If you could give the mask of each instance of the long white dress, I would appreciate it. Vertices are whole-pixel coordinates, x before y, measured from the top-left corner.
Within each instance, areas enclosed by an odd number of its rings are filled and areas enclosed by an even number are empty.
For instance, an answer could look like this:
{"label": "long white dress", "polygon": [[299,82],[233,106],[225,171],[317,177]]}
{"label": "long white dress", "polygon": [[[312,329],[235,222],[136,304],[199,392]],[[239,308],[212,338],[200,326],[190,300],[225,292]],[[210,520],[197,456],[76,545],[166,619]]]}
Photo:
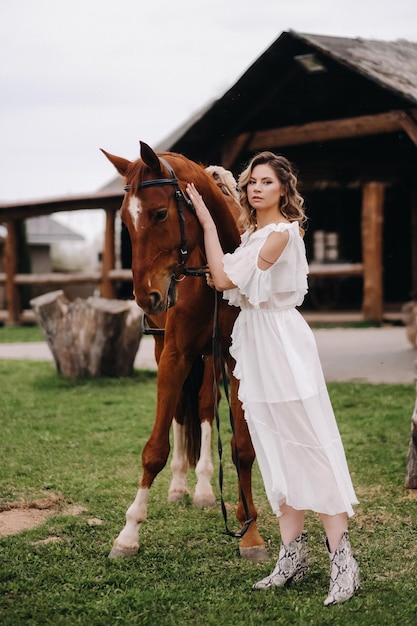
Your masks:
{"label": "long white dress", "polygon": [[[223,296],[230,304],[242,308],[233,328],[231,353],[236,361],[234,373],[239,381],[239,393],[268,498],[274,513],[280,516],[280,505],[285,503],[299,510],[310,510],[331,515],[343,512],[353,516],[352,504],[357,503],[345,456],[344,450],[326,386],[313,332],[295,307],[302,303],[307,290],[308,268],[303,240],[300,236],[298,222],[268,225],[242,237],[241,244],[233,254],[226,254],[223,259],[224,270],[237,288],[225,291]],[[258,268],[258,255],[270,232],[289,230],[289,240],[279,259],[267,271]]]}

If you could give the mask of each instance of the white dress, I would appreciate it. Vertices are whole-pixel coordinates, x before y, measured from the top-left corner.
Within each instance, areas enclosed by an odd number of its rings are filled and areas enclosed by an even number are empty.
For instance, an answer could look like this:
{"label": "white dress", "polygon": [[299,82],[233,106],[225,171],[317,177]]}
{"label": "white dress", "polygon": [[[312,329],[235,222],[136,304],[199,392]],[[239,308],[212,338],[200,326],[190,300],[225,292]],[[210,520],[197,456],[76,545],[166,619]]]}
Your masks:
{"label": "white dress", "polygon": [[[250,234],[244,233],[241,244],[233,254],[226,254],[223,259],[224,269],[237,288],[225,291],[223,296],[230,304],[242,308],[233,327],[231,353],[236,361],[234,373],[239,382],[239,393],[269,501],[274,512],[280,516],[280,506],[284,503],[298,510],[310,510],[331,515],[343,512],[353,516],[352,504],[357,504],[338,428],[328,394],[314,336],[309,326],[295,307],[301,305],[307,290],[308,268],[303,240],[300,236],[298,222],[268,225]],[[267,271],[258,268],[258,254],[271,231],[289,231],[289,240],[279,259]]]}

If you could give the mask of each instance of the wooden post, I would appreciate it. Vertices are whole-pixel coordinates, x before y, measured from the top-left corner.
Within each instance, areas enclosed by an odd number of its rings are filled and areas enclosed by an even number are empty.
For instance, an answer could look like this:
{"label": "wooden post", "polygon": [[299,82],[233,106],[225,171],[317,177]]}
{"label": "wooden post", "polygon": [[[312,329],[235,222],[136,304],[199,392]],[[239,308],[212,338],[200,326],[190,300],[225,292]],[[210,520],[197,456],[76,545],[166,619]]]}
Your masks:
{"label": "wooden post", "polygon": [[16,220],[9,220],[7,223],[7,233],[4,251],[4,264],[6,277],[5,288],[5,292],[7,304],[8,316],[7,324],[16,326],[19,322],[21,311],[21,303],[19,289],[15,282],[15,277],[17,272],[19,255],[18,242],[18,229]]}
{"label": "wooden post", "polygon": [[410,295],[412,300],[417,300],[417,182],[413,181],[411,184],[410,200],[411,210],[411,248],[412,262],[411,285],[411,293]]}
{"label": "wooden post", "polygon": [[115,221],[116,209],[110,208],[106,210],[106,218],[104,242],[104,246],[102,260],[102,279],[100,291],[102,297],[110,299],[116,298],[116,289],[114,283],[109,278],[109,272],[115,268]]}
{"label": "wooden post", "polygon": [[363,266],[363,299],[362,310],[365,321],[382,322],[383,314],[383,270],[382,253],[383,245],[382,241],[383,235],[382,229],[383,223],[384,189],[384,184],[376,182],[370,182],[363,185],[362,202],[362,244]]}
{"label": "wooden post", "polygon": [[[407,460],[406,472],[405,487],[409,489],[417,489],[417,394],[416,395],[416,401],[411,423],[411,432]],[[415,391],[417,392],[417,386]]]}

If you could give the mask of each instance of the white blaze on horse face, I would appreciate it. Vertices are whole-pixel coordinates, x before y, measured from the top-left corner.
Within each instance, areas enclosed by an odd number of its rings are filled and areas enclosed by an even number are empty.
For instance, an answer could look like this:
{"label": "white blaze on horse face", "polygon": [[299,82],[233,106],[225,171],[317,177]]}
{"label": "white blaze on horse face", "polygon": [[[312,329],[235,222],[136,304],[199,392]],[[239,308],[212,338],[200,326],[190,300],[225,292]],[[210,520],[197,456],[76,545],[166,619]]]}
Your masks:
{"label": "white blaze on horse face", "polygon": [[131,217],[133,226],[136,231],[137,229],[137,225],[140,213],[142,212],[142,206],[140,201],[138,197],[132,196],[129,201],[129,203],[127,209]]}

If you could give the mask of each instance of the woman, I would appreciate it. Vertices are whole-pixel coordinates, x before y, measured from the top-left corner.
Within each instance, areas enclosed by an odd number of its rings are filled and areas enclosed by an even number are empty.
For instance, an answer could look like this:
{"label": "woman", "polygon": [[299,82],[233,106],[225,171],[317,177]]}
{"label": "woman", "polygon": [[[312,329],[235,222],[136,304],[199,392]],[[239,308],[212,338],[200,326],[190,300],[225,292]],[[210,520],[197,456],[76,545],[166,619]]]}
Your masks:
{"label": "woman", "polygon": [[303,200],[297,190],[297,179],[287,159],[269,152],[262,152],[254,157],[239,178],[240,199],[244,232],[240,245],[234,253],[224,255],[212,217],[193,184],[187,185],[187,192],[193,203],[203,231],[210,278],[216,289],[224,292],[223,298],[241,309],[233,330],[231,352],[236,361],[234,373],[239,380],[239,393],[269,501],[278,518],[281,537],[281,547],[276,567],[270,575],[253,585],[253,590],[302,581],[308,570],[307,533],[304,529],[305,510],[317,511],[324,526],[331,565],[329,593],[323,604],[334,604],[349,599],[359,587],[359,567],[351,552],[347,529],[347,518],[353,514],[352,505],[357,503],[345,457],[344,451],[325,383],[313,333],[296,308],[301,304],[307,291],[307,266],[302,226],[305,219]]}

